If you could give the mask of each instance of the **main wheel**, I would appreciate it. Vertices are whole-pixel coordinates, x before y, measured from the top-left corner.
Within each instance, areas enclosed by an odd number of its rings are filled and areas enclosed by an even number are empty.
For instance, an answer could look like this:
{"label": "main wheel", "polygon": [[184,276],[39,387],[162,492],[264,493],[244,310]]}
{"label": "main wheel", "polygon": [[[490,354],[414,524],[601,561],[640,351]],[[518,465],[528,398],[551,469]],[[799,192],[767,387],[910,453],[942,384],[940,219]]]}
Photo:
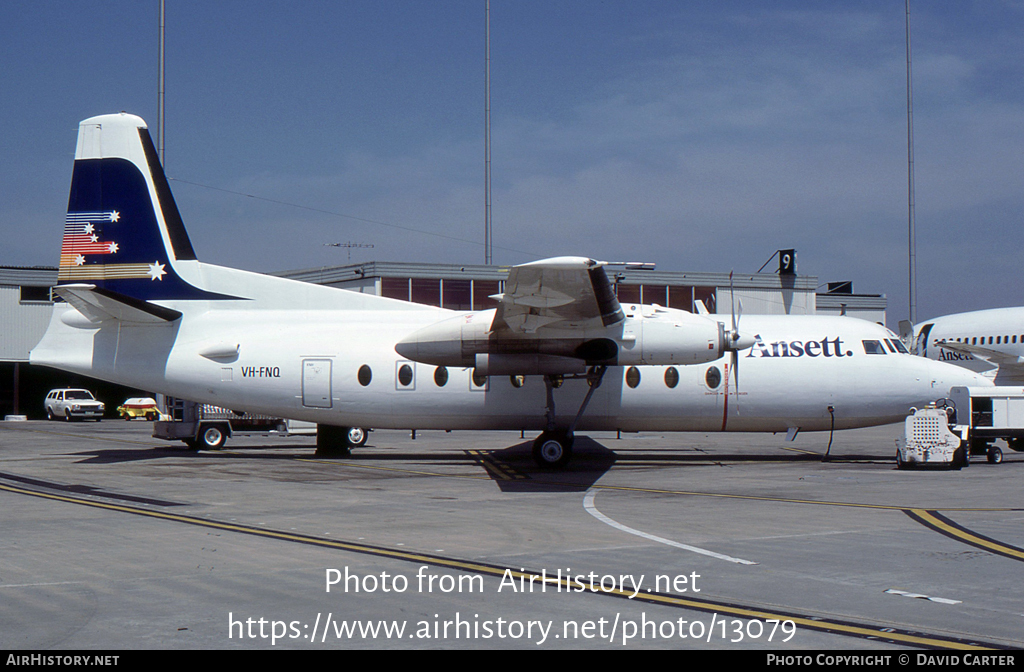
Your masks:
{"label": "main wheel", "polygon": [[317,424],[316,447],[316,455],[320,457],[346,457],[350,455],[349,428],[322,424]]}
{"label": "main wheel", "polygon": [[358,427],[353,427],[348,429],[347,440],[351,447],[361,447],[368,441],[368,430]]}
{"label": "main wheel", "polygon": [[536,438],[533,444],[533,457],[538,466],[558,468],[564,467],[571,459],[574,436],[567,432],[546,432]]}
{"label": "main wheel", "polygon": [[216,425],[209,425],[201,428],[199,439],[199,447],[210,450],[217,450],[223,447],[227,438],[226,434],[220,426]]}

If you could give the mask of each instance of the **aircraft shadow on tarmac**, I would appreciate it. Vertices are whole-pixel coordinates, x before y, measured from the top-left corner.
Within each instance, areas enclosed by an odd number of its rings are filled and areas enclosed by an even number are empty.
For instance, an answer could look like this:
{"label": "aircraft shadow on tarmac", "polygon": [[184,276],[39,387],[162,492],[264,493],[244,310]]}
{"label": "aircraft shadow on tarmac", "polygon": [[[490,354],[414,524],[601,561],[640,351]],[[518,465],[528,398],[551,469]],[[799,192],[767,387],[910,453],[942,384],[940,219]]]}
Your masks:
{"label": "aircraft shadow on tarmac", "polygon": [[183,506],[187,504],[114,492],[93,486],[76,484],[67,484],[0,472],[0,480],[9,481],[34,488],[90,497],[97,497],[134,503],[166,507]]}
{"label": "aircraft shadow on tarmac", "polygon": [[[455,451],[409,450],[379,452],[379,446],[374,452],[362,452],[359,448],[348,455],[317,451],[314,445],[276,444],[234,447],[221,451],[196,451],[176,446],[162,446],[89,450],[71,454],[82,458],[81,463],[106,464],[171,459],[286,460],[303,459],[331,460],[354,465],[393,462],[414,462],[420,465],[465,464],[475,463],[505,492],[585,491],[602,478],[613,466],[627,467],[684,466],[724,466],[755,463],[812,463],[825,461],[822,454],[755,450],[732,453],[711,452],[685,447],[673,450],[625,448],[614,451],[587,436],[577,436],[573,449],[573,460],[563,469],[539,468],[532,458],[532,441],[524,441],[505,448]],[[890,464],[895,468],[895,460],[889,455],[867,455],[847,456],[832,454],[826,461],[832,463]]]}

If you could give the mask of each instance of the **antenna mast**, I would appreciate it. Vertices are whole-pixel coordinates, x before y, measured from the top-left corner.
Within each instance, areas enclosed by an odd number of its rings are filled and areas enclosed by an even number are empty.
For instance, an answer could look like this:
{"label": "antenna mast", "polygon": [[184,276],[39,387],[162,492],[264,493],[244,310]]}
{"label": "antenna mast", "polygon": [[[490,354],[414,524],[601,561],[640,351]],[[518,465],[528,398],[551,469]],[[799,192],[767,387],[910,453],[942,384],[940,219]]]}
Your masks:
{"label": "antenna mast", "polygon": [[164,154],[164,108],[165,86],[165,0],[160,0],[159,7],[159,71],[158,104],[157,143],[158,154],[161,165],[165,167]]}
{"label": "antenna mast", "polygon": [[486,24],[485,33],[485,265],[492,265],[492,247],[491,194],[491,105],[490,82],[490,1],[486,0],[485,13]]}
{"label": "antenna mast", "polygon": [[913,107],[912,102],[911,36],[910,17],[910,0],[906,0],[906,39],[907,61],[907,99],[908,121],[908,237],[909,259],[909,318],[912,324],[917,324],[916,254],[915,188],[914,177]]}
{"label": "antenna mast", "polygon": [[352,249],[359,248],[363,248],[370,249],[374,248],[374,244],[365,244],[348,241],[343,243],[339,242],[333,243],[324,243],[324,246],[342,248],[347,249],[348,261],[351,261],[351,255]]}

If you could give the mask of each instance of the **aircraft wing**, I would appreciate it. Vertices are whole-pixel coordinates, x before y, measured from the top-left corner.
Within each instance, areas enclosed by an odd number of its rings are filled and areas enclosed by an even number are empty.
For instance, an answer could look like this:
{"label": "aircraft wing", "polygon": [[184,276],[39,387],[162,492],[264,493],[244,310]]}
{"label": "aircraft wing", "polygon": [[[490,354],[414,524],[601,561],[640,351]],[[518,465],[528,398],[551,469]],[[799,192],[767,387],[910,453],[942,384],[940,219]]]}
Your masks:
{"label": "aircraft wing", "polygon": [[100,288],[90,284],[69,284],[56,286],[53,291],[92,322],[96,323],[111,320],[133,323],[158,324],[169,322],[180,318],[182,314],[177,311]]}
{"label": "aircraft wing", "polygon": [[495,297],[499,302],[491,327],[491,332],[507,337],[538,338],[553,330],[597,328],[607,327],[621,322],[625,319],[602,263],[583,257],[558,257],[512,267],[506,280],[504,293]]}
{"label": "aircraft wing", "polygon": [[948,350],[971,355],[995,368],[982,372],[982,375],[992,377],[997,385],[1024,384],[1024,358],[1014,355],[994,350],[986,347],[956,342],[940,341],[937,345]]}
{"label": "aircraft wing", "polygon": [[1020,366],[1022,371],[1024,371],[1024,360],[1020,357],[981,346],[957,342],[944,341],[940,341],[936,344],[942,348],[956,352],[973,355],[999,367],[1014,366]]}

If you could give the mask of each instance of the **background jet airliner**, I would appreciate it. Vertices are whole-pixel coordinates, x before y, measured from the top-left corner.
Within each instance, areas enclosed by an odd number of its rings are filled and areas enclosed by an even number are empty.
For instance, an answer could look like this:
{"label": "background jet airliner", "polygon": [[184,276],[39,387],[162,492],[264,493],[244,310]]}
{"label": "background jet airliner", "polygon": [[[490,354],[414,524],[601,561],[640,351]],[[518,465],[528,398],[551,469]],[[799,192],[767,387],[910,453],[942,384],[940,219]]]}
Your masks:
{"label": "background jet airliner", "polygon": [[183,225],[143,119],[123,113],[86,119],[80,126],[56,292],[66,303],[55,303],[49,328],[31,355],[32,362],[216,406],[318,422],[318,445],[347,449],[345,430],[352,426],[413,429],[517,429],[539,431],[533,455],[541,465],[564,465],[569,459],[575,430],[778,431],[842,429],[902,421],[910,408],[947,395],[950,386],[988,384],[972,371],[902,353],[895,335],[881,326],[848,317],[745,316],[741,333],[735,317],[699,315],[655,306],[623,307],[618,303],[601,263],[578,257],[548,259],[512,268],[497,310],[462,313],[200,263]]}
{"label": "background jet airliner", "polygon": [[1024,385],[1024,307],[1007,307],[947,315],[923,322],[915,327],[906,321],[900,322],[901,337],[905,339],[913,353],[934,360],[952,363],[982,374],[999,385]]}

